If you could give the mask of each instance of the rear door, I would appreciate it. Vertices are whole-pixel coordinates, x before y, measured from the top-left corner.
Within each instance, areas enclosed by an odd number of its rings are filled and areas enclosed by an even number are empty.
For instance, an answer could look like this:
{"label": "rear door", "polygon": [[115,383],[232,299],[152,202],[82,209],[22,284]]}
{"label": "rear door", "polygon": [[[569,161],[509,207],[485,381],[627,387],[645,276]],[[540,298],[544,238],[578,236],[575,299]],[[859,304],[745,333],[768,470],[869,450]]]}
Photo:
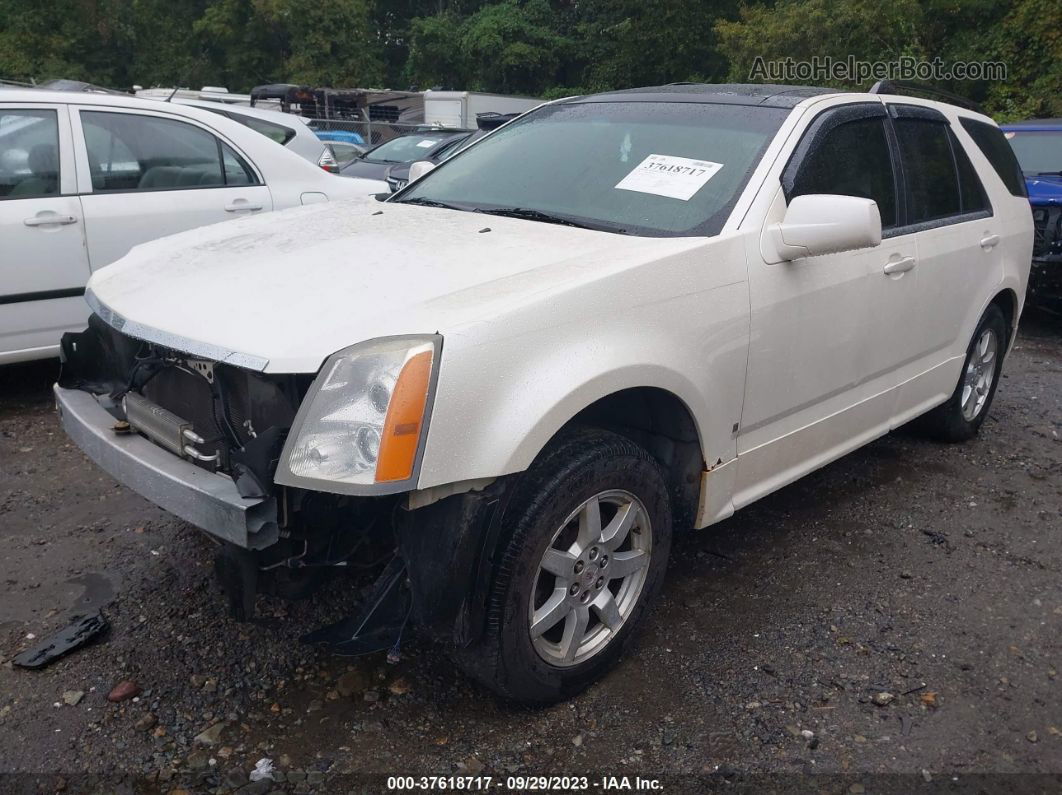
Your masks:
{"label": "rear door", "polygon": [[999,225],[981,181],[946,117],[935,109],[915,105],[889,104],[888,109],[896,135],[905,183],[906,229],[917,238],[918,297],[907,322],[919,332],[918,358],[898,362],[898,392],[893,412],[895,425],[941,401],[953,392],[971,329],[969,319],[981,311],[982,304],[1002,277]]}
{"label": "rear door", "polygon": [[0,363],[54,355],[62,332],[81,328],[88,314],[82,295],[89,271],[81,206],[77,194],[72,142],[67,106],[61,104],[0,102],[0,289]]}
{"label": "rear door", "polygon": [[272,200],[257,168],[230,143],[202,124],[187,118],[161,113],[82,106],[73,113],[74,146],[80,166],[79,177],[90,263],[93,271],[122,257],[133,245],[189,229],[272,209]]}

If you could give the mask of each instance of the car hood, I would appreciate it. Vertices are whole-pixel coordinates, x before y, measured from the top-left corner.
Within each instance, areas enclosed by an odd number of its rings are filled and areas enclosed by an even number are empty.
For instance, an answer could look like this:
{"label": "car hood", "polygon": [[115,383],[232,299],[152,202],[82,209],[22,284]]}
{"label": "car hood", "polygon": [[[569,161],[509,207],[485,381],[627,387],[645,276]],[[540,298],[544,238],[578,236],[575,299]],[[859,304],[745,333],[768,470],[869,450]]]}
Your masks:
{"label": "car hood", "polygon": [[477,329],[513,310],[604,275],[702,244],[705,238],[642,238],[460,211],[362,200],[321,204],[227,222],[146,243],[92,277],[88,287],[89,304],[111,324],[133,335],[177,349],[270,372],[315,372],[330,354],[361,341],[390,335],[448,333]]}
{"label": "car hood", "polygon": [[1062,204],[1062,176],[1036,176],[1027,178],[1026,183],[1031,204]]}

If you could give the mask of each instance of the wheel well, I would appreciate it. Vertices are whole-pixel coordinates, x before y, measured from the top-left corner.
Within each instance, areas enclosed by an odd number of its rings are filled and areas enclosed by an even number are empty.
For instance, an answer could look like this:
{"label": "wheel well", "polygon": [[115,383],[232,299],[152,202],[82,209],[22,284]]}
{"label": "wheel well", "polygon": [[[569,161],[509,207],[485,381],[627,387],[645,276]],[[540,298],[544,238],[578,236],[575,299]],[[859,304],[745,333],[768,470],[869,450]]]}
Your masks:
{"label": "wheel well", "polygon": [[1014,291],[1008,288],[1003,290],[994,297],[990,303],[998,306],[1003,313],[1007,324],[1008,334],[1008,346],[1010,341],[1016,333],[1017,316],[1018,308],[1018,299]]}
{"label": "wheel well", "polygon": [[686,404],[671,392],[654,387],[638,387],[614,393],[593,403],[578,413],[569,423],[606,429],[624,435],[645,448],[661,463],[667,475],[675,529],[686,529],[693,526],[699,501],[701,474],[705,467],[696,424]]}

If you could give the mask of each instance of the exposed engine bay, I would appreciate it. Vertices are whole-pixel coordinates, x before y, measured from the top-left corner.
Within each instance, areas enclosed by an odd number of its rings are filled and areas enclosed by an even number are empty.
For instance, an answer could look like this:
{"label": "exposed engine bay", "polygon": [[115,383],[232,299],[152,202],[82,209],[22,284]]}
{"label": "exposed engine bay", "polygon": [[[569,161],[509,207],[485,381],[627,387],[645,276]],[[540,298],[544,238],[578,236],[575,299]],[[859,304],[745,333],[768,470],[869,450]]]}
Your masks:
{"label": "exposed engine bay", "polygon": [[483,619],[476,600],[468,601],[466,585],[490,553],[482,540],[498,503],[498,490],[456,495],[415,511],[407,510],[404,494],[361,497],[276,485],[273,478],[290,428],[315,376],[265,374],[232,365],[205,360],[124,334],[93,314],[85,332],[63,335],[60,388],[90,393],[115,422],[107,434],[140,436],[197,468],[232,481],[239,494],[237,501],[267,500],[276,504],[275,540],[252,548],[223,538],[206,523],[200,524],[219,545],[214,568],[237,620],[250,620],[258,592],[291,599],[308,596],[336,572],[355,573],[366,586],[364,600],[350,617],[306,635],[305,640],[330,646],[336,652],[354,655],[393,647],[411,616],[438,638],[469,642]]}
{"label": "exposed engine bay", "polygon": [[92,392],[115,418],[168,450],[208,470],[230,475],[244,497],[271,495],[273,477],[285,437],[313,377],[292,375],[270,376],[233,366],[202,360],[121,334],[93,315],[86,332],[65,335],[62,342],[64,365],[60,386]]}

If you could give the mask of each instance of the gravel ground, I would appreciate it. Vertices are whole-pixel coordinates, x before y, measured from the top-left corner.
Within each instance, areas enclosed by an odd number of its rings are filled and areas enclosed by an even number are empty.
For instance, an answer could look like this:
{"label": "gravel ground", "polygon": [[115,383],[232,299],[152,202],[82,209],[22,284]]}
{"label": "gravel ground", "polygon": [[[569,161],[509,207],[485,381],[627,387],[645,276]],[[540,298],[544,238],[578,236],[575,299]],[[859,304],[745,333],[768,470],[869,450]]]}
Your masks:
{"label": "gravel ground", "polygon": [[[0,368],[0,580],[0,790],[119,789],[116,775],[139,787],[171,792],[384,790],[382,774],[591,775],[591,791],[602,775],[665,777],[670,791],[697,790],[696,775],[723,785],[767,776],[782,789],[804,787],[815,772],[826,790],[856,792],[969,782],[992,773],[990,790],[1062,788],[1062,583],[1062,325],[1042,319],[1026,322],[979,440],[960,446],[941,446],[901,430],[771,496],[718,526],[677,539],[665,590],[636,648],[611,675],[571,702],[535,712],[504,705],[463,679],[436,649],[410,638],[396,666],[377,656],[350,661],[299,645],[298,634],[342,614],[355,589],[339,578],[308,602],[288,603],[261,598],[255,624],[233,624],[211,574],[212,546],[204,536],[121,487],[93,467],[60,431],[49,399],[54,363]],[[105,638],[38,672],[12,668],[9,659],[76,611],[100,605],[113,626]],[[263,756],[274,761],[280,782],[248,785],[248,773]],[[107,692],[126,679],[143,689],[136,699],[109,704]]]}

